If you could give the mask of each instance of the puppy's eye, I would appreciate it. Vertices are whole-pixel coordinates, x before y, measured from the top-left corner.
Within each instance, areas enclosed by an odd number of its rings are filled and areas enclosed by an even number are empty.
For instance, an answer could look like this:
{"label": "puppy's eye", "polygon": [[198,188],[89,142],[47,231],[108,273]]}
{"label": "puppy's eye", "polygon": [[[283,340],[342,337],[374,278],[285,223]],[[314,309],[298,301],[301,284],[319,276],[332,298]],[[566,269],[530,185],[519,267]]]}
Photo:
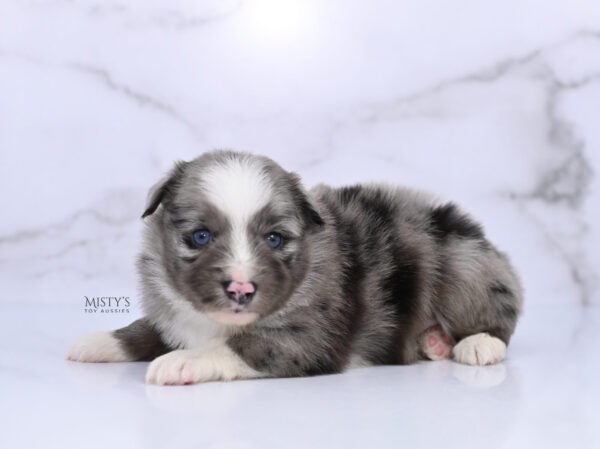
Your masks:
{"label": "puppy's eye", "polygon": [[282,235],[276,232],[271,232],[266,236],[267,244],[272,248],[277,248],[281,245],[283,240]]}
{"label": "puppy's eye", "polygon": [[203,230],[198,230],[193,233],[193,239],[195,244],[199,246],[203,246],[211,242],[212,238],[211,232],[205,229],[201,229]]}

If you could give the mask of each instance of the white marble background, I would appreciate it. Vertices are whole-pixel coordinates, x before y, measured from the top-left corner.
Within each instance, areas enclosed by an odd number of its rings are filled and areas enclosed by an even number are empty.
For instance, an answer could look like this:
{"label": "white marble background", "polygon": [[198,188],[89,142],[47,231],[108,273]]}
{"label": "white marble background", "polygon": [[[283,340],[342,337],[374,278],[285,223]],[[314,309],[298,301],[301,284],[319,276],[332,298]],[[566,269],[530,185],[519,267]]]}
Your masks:
{"label": "white marble background", "polygon": [[600,3],[594,0],[413,1],[166,1],[0,0],[0,276],[1,302],[82,304],[83,295],[136,296],[134,262],[146,190],[178,159],[188,159],[211,148],[234,148],[266,154],[303,176],[308,186],[320,182],[339,184],[381,180],[428,189],[464,205],[484,223],[490,238],[511,255],[525,282],[528,304],[599,304],[600,216]]}

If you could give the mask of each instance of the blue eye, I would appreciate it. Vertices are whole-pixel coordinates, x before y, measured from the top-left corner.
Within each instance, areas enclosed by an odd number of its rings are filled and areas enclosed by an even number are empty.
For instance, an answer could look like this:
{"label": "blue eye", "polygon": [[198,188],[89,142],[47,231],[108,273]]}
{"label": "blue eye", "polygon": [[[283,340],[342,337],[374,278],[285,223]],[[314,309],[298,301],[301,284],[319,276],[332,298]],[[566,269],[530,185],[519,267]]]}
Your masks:
{"label": "blue eye", "polygon": [[198,230],[194,232],[193,237],[195,244],[200,245],[198,246],[203,246],[207,244],[212,240],[212,236],[210,232],[208,230],[204,229],[202,230]]}
{"label": "blue eye", "polygon": [[281,244],[283,239],[282,238],[281,234],[280,234],[276,232],[271,232],[273,233],[268,234],[266,238],[267,240],[267,244],[272,248],[278,248]]}

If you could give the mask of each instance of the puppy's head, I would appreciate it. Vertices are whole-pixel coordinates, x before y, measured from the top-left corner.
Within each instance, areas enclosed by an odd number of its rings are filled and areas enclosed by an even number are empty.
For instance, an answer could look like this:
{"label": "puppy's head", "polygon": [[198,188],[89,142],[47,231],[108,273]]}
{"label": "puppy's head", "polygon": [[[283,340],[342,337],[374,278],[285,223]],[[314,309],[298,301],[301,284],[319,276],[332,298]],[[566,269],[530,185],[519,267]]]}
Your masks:
{"label": "puppy's head", "polygon": [[151,189],[144,215],[153,231],[145,249],[161,264],[170,284],[198,310],[206,313],[217,322],[233,325],[245,325],[274,312],[283,306],[306,275],[310,258],[310,236],[323,224],[323,220],[308,198],[295,174],[287,172],[269,159],[244,153],[215,152],[206,154],[190,162],[178,162],[168,176]]}

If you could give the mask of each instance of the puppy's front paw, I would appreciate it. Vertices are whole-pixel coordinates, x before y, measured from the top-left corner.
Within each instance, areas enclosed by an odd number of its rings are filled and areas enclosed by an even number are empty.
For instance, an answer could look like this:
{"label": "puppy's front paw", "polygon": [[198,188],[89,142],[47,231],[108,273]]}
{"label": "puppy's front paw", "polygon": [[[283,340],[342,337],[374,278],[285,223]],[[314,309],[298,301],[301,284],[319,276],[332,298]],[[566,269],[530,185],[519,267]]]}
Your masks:
{"label": "puppy's front paw", "polygon": [[177,350],[163,355],[152,361],[148,368],[146,375],[146,382],[159,385],[182,385],[196,383],[202,380],[203,371],[200,359],[191,351],[186,350]]}
{"label": "puppy's front paw", "polygon": [[217,380],[231,380],[241,378],[248,378],[259,377],[260,373],[252,369],[227,347],[221,347],[206,351],[190,350],[177,350],[157,358],[150,364],[146,376],[146,382],[159,385],[184,385]]}
{"label": "puppy's front paw", "polygon": [[94,332],[83,336],[77,339],[69,348],[66,358],[69,360],[83,362],[122,362],[130,360],[126,353],[121,347],[118,340],[113,336],[112,332]]}
{"label": "puppy's front paw", "polygon": [[506,344],[501,340],[486,333],[479,333],[465,338],[456,345],[453,350],[453,355],[455,360],[460,363],[471,365],[489,365],[498,363],[504,359],[506,355]]}

